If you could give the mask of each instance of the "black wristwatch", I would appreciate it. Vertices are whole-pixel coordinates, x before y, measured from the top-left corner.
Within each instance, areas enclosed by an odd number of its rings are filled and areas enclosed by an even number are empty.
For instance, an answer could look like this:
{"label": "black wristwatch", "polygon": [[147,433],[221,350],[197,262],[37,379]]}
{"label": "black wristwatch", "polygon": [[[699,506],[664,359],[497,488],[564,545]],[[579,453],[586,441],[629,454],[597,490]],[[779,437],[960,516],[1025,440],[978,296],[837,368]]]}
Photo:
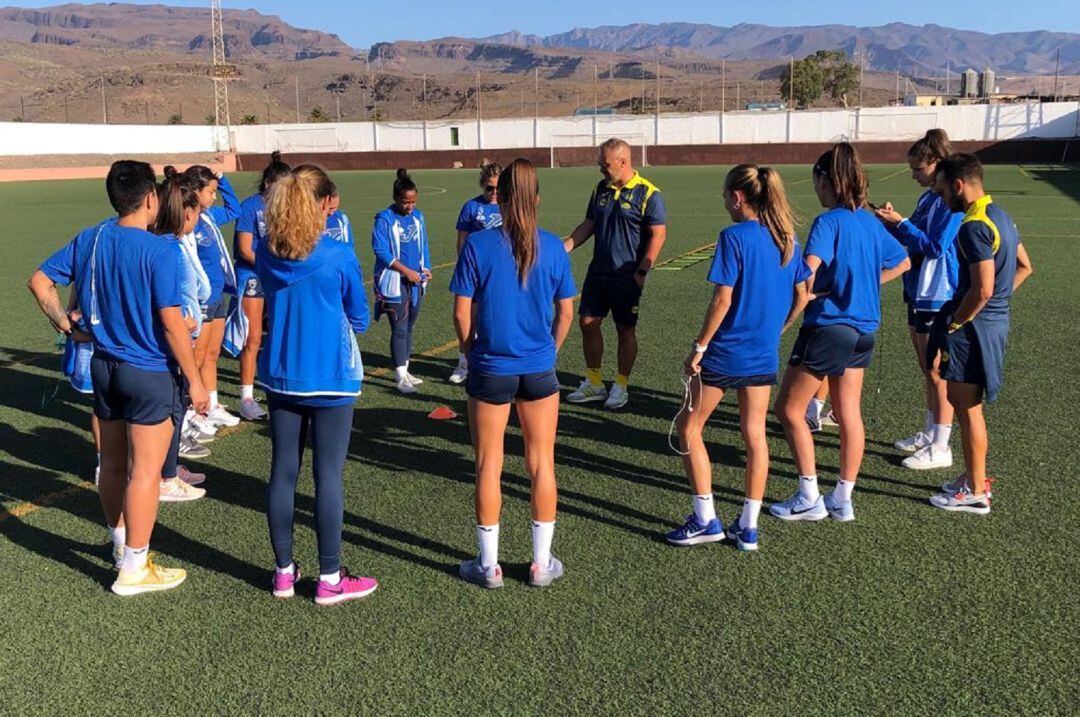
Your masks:
{"label": "black wristwatch", "polygon": [[639,268],[636,272],[637,275],[644,278],[648,275],[649,271],[649,270],[641,268]]}

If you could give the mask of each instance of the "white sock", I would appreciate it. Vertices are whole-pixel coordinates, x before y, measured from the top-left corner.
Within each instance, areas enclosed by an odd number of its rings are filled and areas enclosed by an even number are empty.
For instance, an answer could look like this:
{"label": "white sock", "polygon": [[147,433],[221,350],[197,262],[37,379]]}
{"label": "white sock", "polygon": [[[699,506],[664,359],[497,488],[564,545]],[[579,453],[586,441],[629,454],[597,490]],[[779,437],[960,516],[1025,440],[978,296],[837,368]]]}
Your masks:
{"label": "white sock", "polygon": [[947,449],[951,435],[952,428],[952,424],[935,424],[932,435],[934,447],[941,450]]}
{"label": "white sock", "polygon": [[467,358],[465,354],[459,352],[458,366],[464,369],[468,367],[468,362]]}
{"label": "white sock", "polygon": [[110,526],[109,527],[110,534],[114,549],[124,547],[126,540],[126,526],[120,526],[116,527]]}
{"label": "white sock", "polygon": [[840,503],[851,501],[853,490],[855,486],[855,481],[849,481],[842,479],[838,479],[834,492]]}
{"label": "white sock", "polygon": [[218,402],[218,391],[214,390],[215,391],[209,391],[209,402],[211,410],[219,405]]}
{"label": "white sock", "polygon": [[551,563],[551,547],[555,526],[555,521],[548,522],[532,521],[533,563],[545,568]]}
{"label": "white sock", "polygon": [[126,572],[137,572],[143,570],[146,565],[148,557],[149,545],[138,549],[125,546],[122,567],[121,569]]}
{"label": "white sock", "polygon": [[810,476],[800,476],[798,492],[806,499],[812,502],[817,500],[819,496],[818,481],[817,475]]}
{"label": "white sock", "polygon": [[284,569],[280,568],[275,568],[276,573],[280,575],[293,575],[295,571],[295,563],[290,563],[290,565]]}
{"label": "white sock", "polygon": [[738,522],[740,528],[747,529],[756,529],[758,525],[758,519],[762,504],[762,500],[754,500],[747,498],[744,502],[743,510]]}
{"label": "white sock", "polygon": [[936,425],[934,411],[926,410],[926,417],[923,431],[926,436],[933,437],[934,433],[934,426]]}
{"label": "white sock", "polygon": [[253,385],[240,385],[240,392],[241,400],[254,400]]}
{"label": "white sock", "polygon": [[407,365],[405,366],[399,366],[395,368],[395,374],[399,382],[400,381],[405,380],[407,376]]}
{"label": "white sock", "polygon": [[476,529],[480,561],[482,567],[487,568],[496,565],[498,561],[499,527],[498,523],[489,526],[477,525],[477,531]]}
{"label": "white sock", "polygon": [[812,398],[807,408],[807,417],[815,421],[819,421],[825,405],[825,401],[817,398]]}
{"label": "white sock", "polygon": [[320,574],[320,580],[327,583],[331,585],[335,585],[340,584],[341,578],[340,570],[336,572],[331,574]]}
{"label": "white sock", "polygon": [[716,518],[713,497],[713,493],[699,495],[695,494],[693,497],[693,510],[695,518],[699,525],[704,527],[712,520]]}

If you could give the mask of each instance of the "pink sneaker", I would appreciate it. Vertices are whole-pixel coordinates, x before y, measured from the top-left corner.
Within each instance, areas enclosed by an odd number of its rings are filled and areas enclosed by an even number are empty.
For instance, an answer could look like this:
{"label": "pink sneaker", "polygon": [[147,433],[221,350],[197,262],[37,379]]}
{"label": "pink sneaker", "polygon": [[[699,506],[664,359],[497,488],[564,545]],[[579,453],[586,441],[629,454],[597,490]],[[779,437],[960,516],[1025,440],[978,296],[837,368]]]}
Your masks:
{"label": "pink sneaker", "polygon": [[287,599],[293,597],[295,593],[295,583],[300,580],[301,575],[299,566],[294,561],[292,573],[282,573],[277,570],[274,571],[272,582],[272,591],[275,598]]}
{"label": "pink sneaker", "polygon": [[343,567],[340,571],[341,580],[336,585],[320,580],[317,585],[315,603],[319,605],[332,605],[367,596],[377,589],[378,584],[375,579],[368,577],[358,577],[350,575]]}

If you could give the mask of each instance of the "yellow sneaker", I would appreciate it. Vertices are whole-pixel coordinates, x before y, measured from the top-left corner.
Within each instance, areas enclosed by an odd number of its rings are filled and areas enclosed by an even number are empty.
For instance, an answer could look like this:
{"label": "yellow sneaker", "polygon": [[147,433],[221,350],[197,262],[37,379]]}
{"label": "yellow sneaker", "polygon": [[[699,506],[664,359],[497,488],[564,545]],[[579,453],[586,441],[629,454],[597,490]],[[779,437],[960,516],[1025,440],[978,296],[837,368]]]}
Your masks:
{"label": "yellow sneaker", "polygon": [[168,590],[179,586],[186,578],[186,570],[159,567],[148,557],[146,565],[141,571],[128,571],[120,570],[116,579],[111,588],[113,593],[123,596],[131,596],[143,593]]}

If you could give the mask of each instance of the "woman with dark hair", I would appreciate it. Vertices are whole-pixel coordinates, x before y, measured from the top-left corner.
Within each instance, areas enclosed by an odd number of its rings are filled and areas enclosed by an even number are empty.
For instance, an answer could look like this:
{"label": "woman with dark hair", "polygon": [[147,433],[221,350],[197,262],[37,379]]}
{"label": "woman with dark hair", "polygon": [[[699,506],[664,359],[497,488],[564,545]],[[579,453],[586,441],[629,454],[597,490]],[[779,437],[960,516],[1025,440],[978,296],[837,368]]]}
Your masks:
{"label": "woman with dark hair", "polygon": [[951,211],[935,186],[935,175],[939,164],[954,152],[944,129],[931,129],[909,149],[908,158],[912,178],[925,190],[918,200],[910,218],[904,218],[889,202],[874,212],[886,227],[907,249],[912,262],[912,269],[904,274],[903,291],[908,310],[909,332],[924,379],[926,410],[924,427],[913,435],[896,441],[895,448],[914,454],[901,461],[905,467],[918,470],[951,467],[953,459],[949,444],[953,420],[953,409],[947,398],[946,382],[940,377],[937,365],[926,363],[930,329],[942,307],[954,296],[959,280],[960,265],[955,242],[964,213]]}
{"label": "woman with dark hair", "polygon": [[397,390],[403,394],[415,394],[422,381],[409,372],[409,360],[413,346],[413,331],[420,312],[427,285],[432,277],[429,244],[425,217],[417,207],[418,193],[417,187],[405,169],[398,169],[393,187],[393,203],[376,215],[372,232],[372,243],[375,256],[374,279],[376,318],[385,313],[391,324],[391,357],[394,365]]}
{"label": "woman with dark hair", "polygon": [[449,290],[455,295],[454,320],[459,343],[466,348],[470,369],[466,386],[469,397],[469,420],[476,457],[477,481],[476,510],[479,556],[460,565],[460,576],[467,581],[488,588],[502,587],[502,572],[498,562],[499,523],[504,440],[512,402],[516,408],[525,444],[525,460],[531,481],[533,556],[528,584],[544,587],[563,575],[563,564],[551,554],[557,500],[554,459],[560,388],[555,369],[556,357],[572,323],[575,287],[567,253],[560,238],[538,227],[539,184],[534,166],[524,158],[513,161],[499,176],[498,196],[503,226],[469,234],[462,249]]}
{"label": "woman with dark hair", "polygon": [[[868,183],[854,146],[841,142],[819,157],[812,170],[813,187],[824,212],[814,220],[803,252],[812,274],[808,281],[811,296],[774,409],[783,426],[799,475],[799,491],[788,500],[770,506],[770,514],[785,520],[820,520],[828,516],[839,521],[855,520],[851,497],[863,457],[866,439],[860,411],[864,371],[870,364],[880,317],[880,285],[898,277],[911,266],[905,251],[866,207]],[[826,379],[840,433],[840,471],[835,490],[824,498],[819,494],[813,437],[805,419],[806,407]]]}
{"label": "woman with dark hair", "polygon": [[262,286],[267,313],[266,342],[258,356],[258,382],[267,391],[272,447],[272,463],[267,495],[267,517],[276,566],[271,584],[274,597],[291,598],[301,573],[293,557],[293,523],[296,486],[306,437],[311,436],[319,571],[315,602],[320,605],[331,605],[366,596],[378,588],[375,579],[351,576],[341,565],[341,541],[344,515],[343,474],[352,428],[353,406],[361,389],[363,365],[354,333],[364,333],[368,324],[368,308],[359,264],[351,248],[330,237],[326,229],[332,183],[320,168],[305,164],[275,181],[266,199],[266,239],[257,245],[255,269]]}
{"label": "woman with dark hair", "polygon": [[[220,227],[234,220],[240,213],[240,202],[227,178],[202,165],[193,165],[183,173],[193,185],[199,196],[200,216],[193,233],[201,266],[210,282],[211,290],[204,312],[204,328],[196,342],[195,353],[204,384],[210,393],[211,409],[205,417],[193,415],[190,422],[203,434],[213,435],[219,427],[236,425],[240,420],[218,402],[217,379],[217,365],[225,329],[226,305],[224,293],[236,293],[236,279],[235,270]],[[225,206],[214,206],[219,190]]]}
{"label": "woman with dark hair", "polygon": [[[502,169],[499,164],[485,159],[480,163],[479,182],[482,193],[466,202],[462,207],[457,220],[457,245],[456,250],[459,255],[467,236],[474,232],[501,227],[502,221],[497,197],[497,184]],[[463,347],[459,347],[459,359],[457,365],[449,378],[449,382],[456,385],[464,384],[468,374],[468,363]]]}
{"label": "woman with dark hair", "polygon": [[262,340],[264,303],[262,287],[255,269],[255,253],[259,243],[266,240],[266,196],[275,182],[290,173],[290,167],[281,160],[281,153],[276,151],[271,154],[271,161],[263,170],[257,193],[246,199],[240,204],[240,214],[235,223],[234,250],[237,291],[246,325],[243,346],[239,354],[240,374],[240,416],[246,420],[255,421],[266,418],[266,413],[256,400],[254,394],[254,383],[256,372],[256,362]]}

